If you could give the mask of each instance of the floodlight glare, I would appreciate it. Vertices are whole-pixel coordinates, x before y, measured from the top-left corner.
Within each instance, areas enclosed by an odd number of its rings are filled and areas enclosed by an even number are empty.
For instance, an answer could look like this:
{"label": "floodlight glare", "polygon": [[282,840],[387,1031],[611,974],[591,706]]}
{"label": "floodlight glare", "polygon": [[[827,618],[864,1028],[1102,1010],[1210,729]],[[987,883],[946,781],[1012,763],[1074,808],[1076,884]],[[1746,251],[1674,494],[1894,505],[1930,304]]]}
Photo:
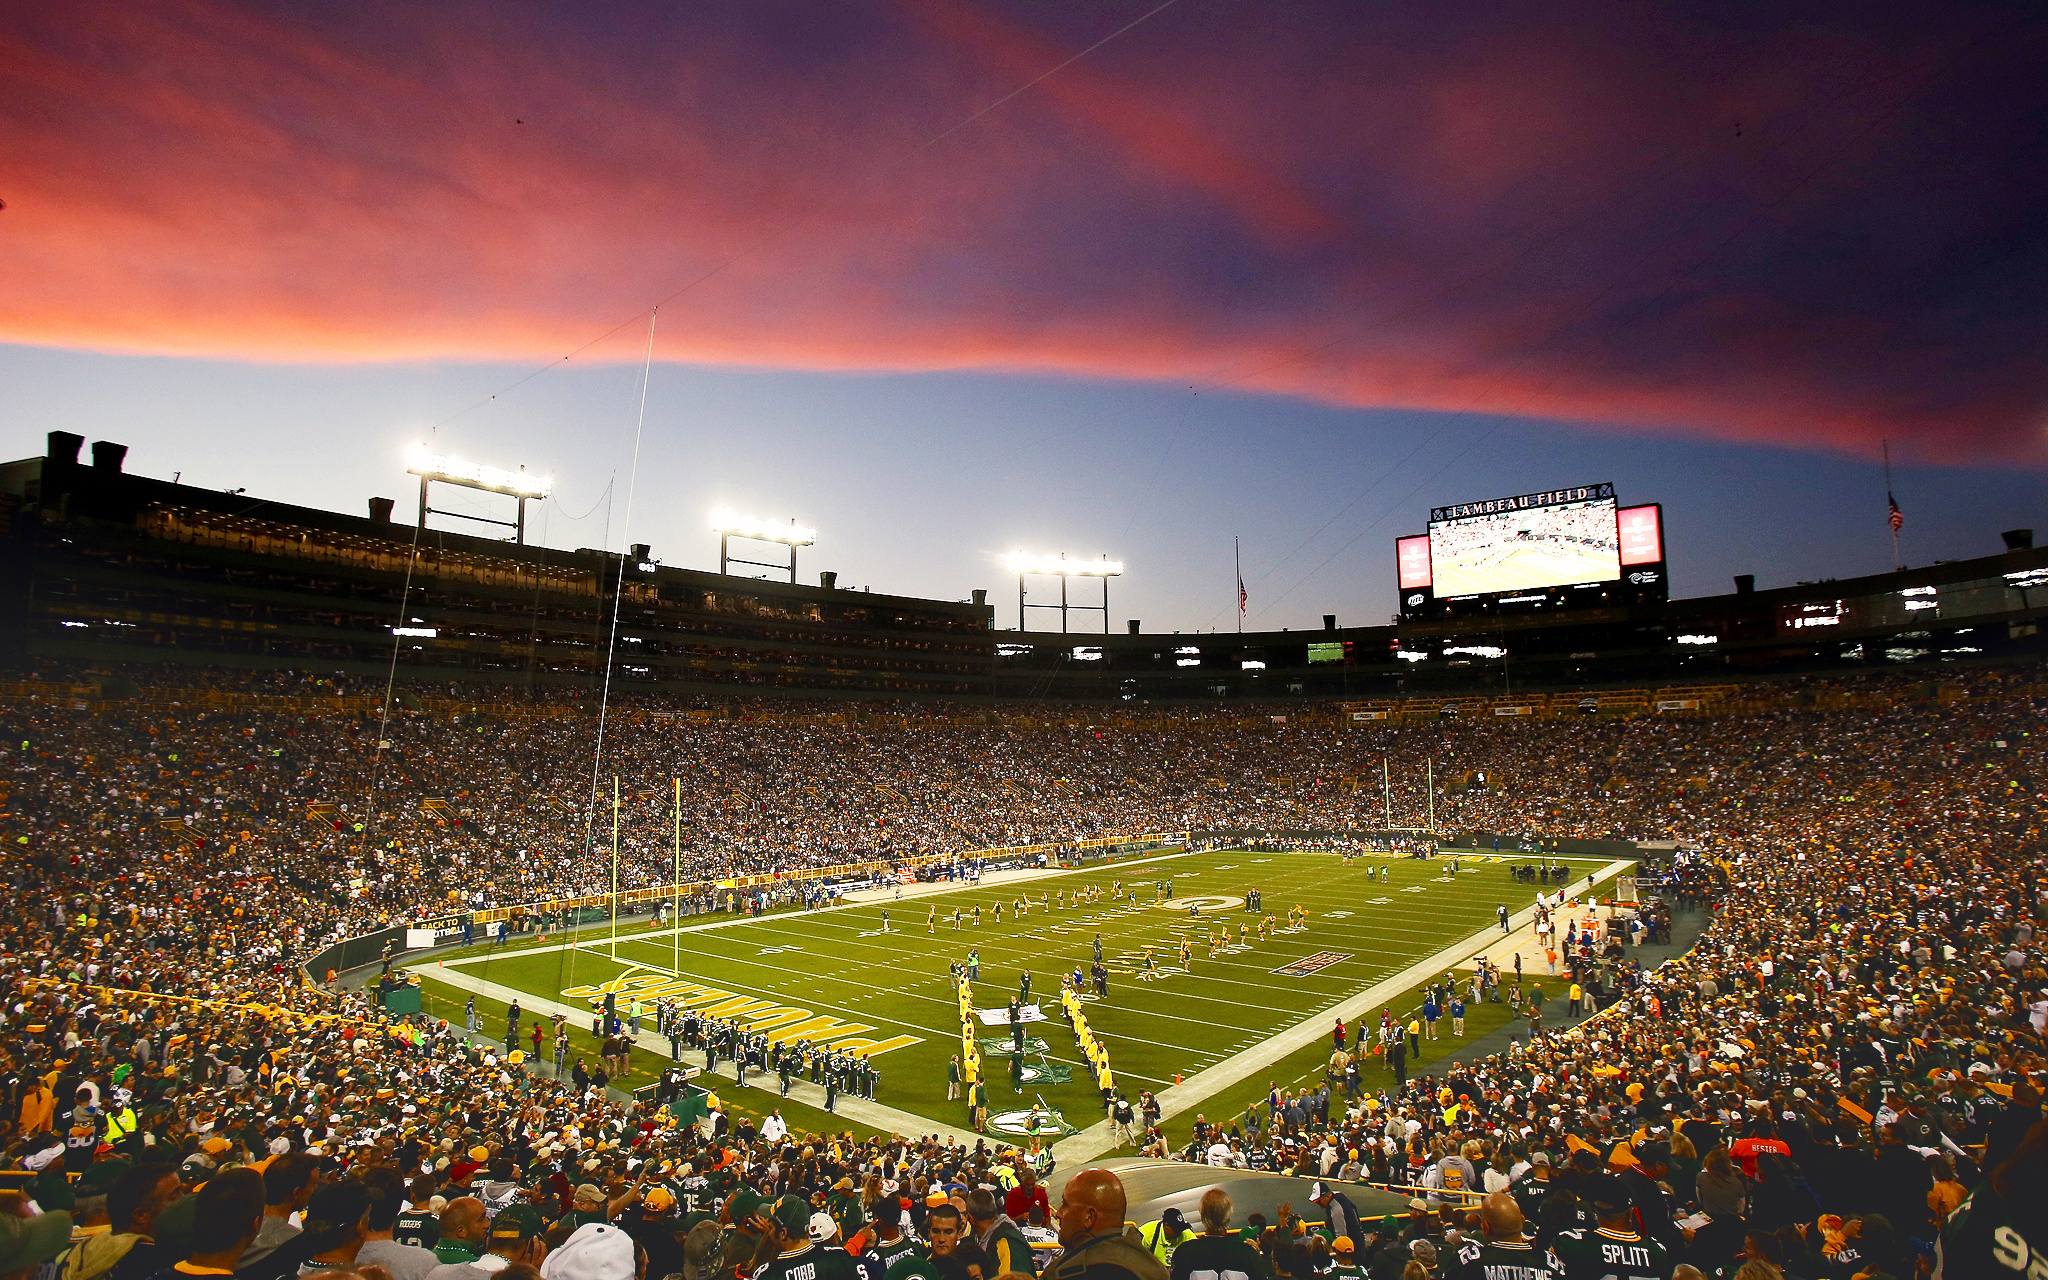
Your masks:
{"label": "floodlight glare", "polygon": [[1121,576],[1124,571],[1124,562],[1107,560],[1069,560],[1055,556],[1034,555],[1020,550],[1007,557],[1006,564],[1012,571],[1028,574],[1081,577],[1105,577]]}
{"label": "floodlight glare", "polygon": [[817,530],[795,524],[777,525],[739,514],[725,506],[718,506],[710,512],[711,529],[724,535],[793,546],[806,546],[815,544]]}
{"label": "floodlight glare", "polygon": [[474,463],[432,452],[424,444],[416,444],[408,452],[408,471],[425,479],[456,484],[524,499],[544,499],[551,494],[551,479]]}
{"label": "floodlight glare", "polygon": [[[1103,558],[1095,560],[1070,560],[1064,555],[1054,556],[1029,553],[1020,549],[1005,557],[1005,565],[1018,575],[1019,631],[1027,630],[1026,619],[1029,608],[1056,609],[1060,614],[1060,631],[1067,632],[1069,613],[1076,610],[1102,613],[1105,634],[1109,626],[1108,579],[1124,573],[1124,563]],[[1047,576],[1060,578],[1059,604],[1030,604],[1026,597],[1026,579],[1032,576]],[[1069,596],[1074,578],[1098,581],[1101,593],[1101,605],[1084,605],[1071,603]],[[1078,659],[1083,656],[1077,649],[1072,655]]]}

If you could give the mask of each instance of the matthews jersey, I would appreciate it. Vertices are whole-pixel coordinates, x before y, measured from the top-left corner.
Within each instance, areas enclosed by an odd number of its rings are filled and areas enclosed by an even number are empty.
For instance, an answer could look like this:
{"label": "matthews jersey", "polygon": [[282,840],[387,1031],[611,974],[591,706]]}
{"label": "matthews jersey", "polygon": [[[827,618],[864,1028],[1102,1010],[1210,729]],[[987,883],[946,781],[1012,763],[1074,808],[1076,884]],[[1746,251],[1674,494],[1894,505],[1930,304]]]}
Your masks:
{"label": "matthews jersey", "polygon": [[1538,1250],[1528,1241],[1510,1242],[1487,1240],[1468,1240],[1460,1245],[1445,1273],[1446,1280],[1559,1280],[1547,1251]]}
{"label": "matthews jersey", "polygon": [[1666,1248],[1656,1241],[1633,1232],[1618,1232],[1605,1227],[1594,1230],[1578,1228],[1559,1231],[1552,1239],[1548,1260],[1549,1268],[1564,1280],[1666,1280],[1673,1268]]}
{"label": "matthews jersey", "polygon": [[858,1280],[854,1259],[842,1249],[822,1248],[808,1242],[799,1248],[779,1255],[755,1270],[752,1280]]}

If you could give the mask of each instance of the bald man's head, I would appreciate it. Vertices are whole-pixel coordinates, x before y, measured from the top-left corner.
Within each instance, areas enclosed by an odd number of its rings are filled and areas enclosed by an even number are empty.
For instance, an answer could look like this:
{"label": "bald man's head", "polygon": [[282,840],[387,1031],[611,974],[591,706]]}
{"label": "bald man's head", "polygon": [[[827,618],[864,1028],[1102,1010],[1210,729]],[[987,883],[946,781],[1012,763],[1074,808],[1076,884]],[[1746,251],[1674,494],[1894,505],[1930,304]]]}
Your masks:
{"label": "bald man's head", "polygon": [[477,1242],[485,1240],[488,1235],[488,1216],[483,1201],[474,1197],[461,1197],[450,1202],[442,1212],[438,1224],[440,1237]]}
{"label": "bald man's head", "polygon": [[1496,1192],[1486,1196],[1482,1202],[1481,1215],[1484,1233],[1489,1240],[1518,1241],[1524,1238],[1525,1220],[1522,1212],[1514,1199],[1505,1192]]}
{"label": "bald man's head", "polygon": [[1088,1168],[1077,1173],[1066,1183],[1057,1215],[1061,1245],[1071,1247],[1095,1236],[1122,1228],[1127,1210],[1125,1190],[1116,1174],[1106,1169]]}

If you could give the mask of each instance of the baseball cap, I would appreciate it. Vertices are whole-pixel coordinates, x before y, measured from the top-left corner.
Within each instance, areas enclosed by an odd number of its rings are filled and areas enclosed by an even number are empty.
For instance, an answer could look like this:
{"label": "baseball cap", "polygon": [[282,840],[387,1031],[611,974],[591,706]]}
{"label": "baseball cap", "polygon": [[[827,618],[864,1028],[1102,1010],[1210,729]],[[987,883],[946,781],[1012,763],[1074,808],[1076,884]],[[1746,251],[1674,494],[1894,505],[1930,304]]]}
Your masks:
{"label": "baseball cap", "polygon": [[545,1280],[635,1280],[637,1269],[633,1240],[620,1229],[606,1224],[587,1224],[578,1228],[560,1248],[552,1251],[542,1263],[541,1273]]}
{"label": "baseball cap", "polygon": [[1309,1194],[1309,1199],[1313,1202],[1319,1202],[1329,1197],[1331,1193],[1327,1185],[1319,1180],[1312,1183]]}
{"label": "baseball cap", "polygon": [[74,1185],[75,1193],[89,1197],[97,1195],[104,1196],[131,1166],[125,1158],[97,1161],[80,1175]]}
{"label": "baseball cap", "polygon": [[1340,1236],[1334,1240],[1331,1247],[1333,1252],[1341,1254],[1350,1254],[1354,1252],[1355,1246],[1349,1236]]}
{"label": "baseball cap", "polygon": [[783,1196],[776,1201],[770,1216],[779,1229],[791,1236],[807,1235],[809,1229],[812,1212],[808,1202],[803,1198],[792,1194]]}
{"label": "baseball cap", "polygon": [[576,1186],[573,1197],[574,1202],[600,1204],[605,1203],[607,1198],[602,1190],[594,1184],[587,1183]]}
{"label": "baseball cap", "polygon": [[813,1242],[823,1243],[832,1240],[838,1233],[838,1225],[828,1213],[818,1212],[810,1216],[807,1228],[809,1237]]}
{"label": "baseball cap", "polygon": [[501,1209],[491,1221],[490,1236],[493,1242],[512,1241],[523,1243],[540,1234],[545,1228],[545,1224],[539,1212],[529,1205],[513,1204]]}
{"label": "baseball cap", "polygon": [[664,1213],[673,1208],[676,1202],[674,1196],[667,1188],[658,1186],[649,1190],[644,1199],[645,1207],[659,1213]]}
{"label": "baseball cap", "polygon": [[1428,1206],[1426,1201],[1418,1197],[1409,1199],[1407,1207],[1412,1211],[1428,1211]]}
{"label": "baseball cap", "polygon": [[762,1198],[755,1192],[750,1189],[743,1188],[734,1193],[730,1202],[731,1212],[730,1216],[731,1224],[736,1227],[743,1225],[755,1216],[763,1202]]}
{"label": "baseball cap", "polygon": [[1548,1152],[1539,1150],[1531,1155],[1530,1160],[1533,1165],[1549,1166],[1552,1162]]}
{"label": "baseball cap", "polygon": [[1437,1247],[1432,1241],[1425,1239],[1417,1239],[1410,1245],[1412,1257],[1427,1266],[1434,1266],[1437,1261]]}

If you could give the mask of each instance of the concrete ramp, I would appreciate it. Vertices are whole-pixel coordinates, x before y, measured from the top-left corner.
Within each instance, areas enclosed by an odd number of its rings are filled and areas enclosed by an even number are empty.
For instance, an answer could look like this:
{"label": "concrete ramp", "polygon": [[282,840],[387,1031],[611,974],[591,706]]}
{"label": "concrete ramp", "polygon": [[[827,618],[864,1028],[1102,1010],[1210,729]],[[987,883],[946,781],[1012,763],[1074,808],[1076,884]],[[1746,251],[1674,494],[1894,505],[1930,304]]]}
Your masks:
{"label": "concrete ramp", "polygon": [[[1296,1215],[1313,1224],[1324,1220],[1320,1208],[1309,1200],[1310,1188],[1315,1179],[1146,1158],[1120,1157],[1075,1167],[1055,1169],[1047,1190],[1056,1205],[1066,1179],[1083,1167],[1101,1167],[1115,1172],[1125,1184],[1129,1220],[1140,1225],[1156,1220],[1167,1207],[1179,1208],[1193,1227],[1199,1231],[1198,1205],[1203,1193],[1213,1187],[1222,1187],[1234,1201],[1233,1226],[1243,1226],[1251,1213],[1262,1213],[1269,1223],[1276,1221],[1279,1204],[1289,1202]],[[1357,1207],[1362,1220],[1407,1213],[1407,1197],[1358,1184],[1334,1183]]]}

